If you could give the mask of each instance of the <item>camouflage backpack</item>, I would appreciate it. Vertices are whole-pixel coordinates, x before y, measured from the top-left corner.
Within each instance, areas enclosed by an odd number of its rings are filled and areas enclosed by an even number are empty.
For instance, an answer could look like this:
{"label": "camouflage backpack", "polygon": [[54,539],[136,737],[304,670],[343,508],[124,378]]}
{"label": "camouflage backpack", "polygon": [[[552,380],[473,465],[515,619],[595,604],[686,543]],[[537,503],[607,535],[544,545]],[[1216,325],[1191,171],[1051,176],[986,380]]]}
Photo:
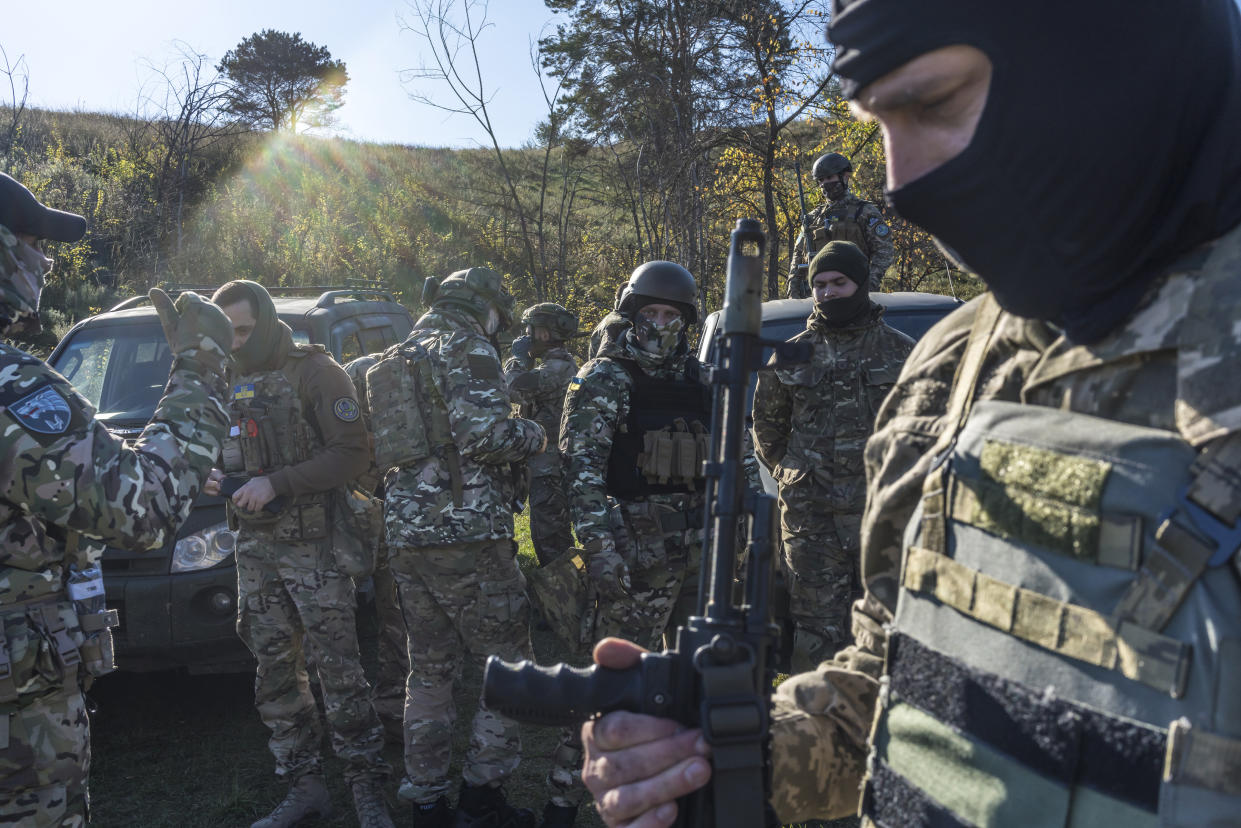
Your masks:
{"label": "camouflage backpack", "polygon": [[393,467],[404,467],[429,457],[436,448],[446,448],[455,456],[455,445],[452,439],[447,407],[433,375],[430,353],[412,334],[405,341],[388,349],[377,363],[365,373],[367,401],[371,414],[375,465],[381,475]]}

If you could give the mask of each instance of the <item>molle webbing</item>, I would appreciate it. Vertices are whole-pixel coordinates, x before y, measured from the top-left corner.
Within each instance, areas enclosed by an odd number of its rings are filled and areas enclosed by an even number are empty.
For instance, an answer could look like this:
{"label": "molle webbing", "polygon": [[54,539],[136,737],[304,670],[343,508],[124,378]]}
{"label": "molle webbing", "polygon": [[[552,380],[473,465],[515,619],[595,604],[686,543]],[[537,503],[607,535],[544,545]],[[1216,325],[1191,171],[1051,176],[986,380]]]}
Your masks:
{"label": "molle webbing", "polygon": [[1086,607],[1060,601],[1024,588],[1009,585],[938,553],[913,546],[907,550],[901,586],[915,593],[929,595],[967,616],[1010,635],[1072,659],[1119,672],[1126,677],[1176,697],[1182,696],[1190,662],[1190,646],[1128,622],[1117,622]]}
{"label": "molle webbing", "polygon": [[[1103,815],[1092,824],[1156,825],[1160,781],[1167,751],[1167,734],[1162,729],[1099,712],[975,669],[898,634],[890,640],[888,693],[874,739],[878,761],[862,805],[879,824],[956,824],[958,818],[975,825],[1090,825],[1089,814]],[[927,823],[892,818],[894,806],[903,801],[929,816]],[[932,750],[938,761],[919,761],[923,749]]]}

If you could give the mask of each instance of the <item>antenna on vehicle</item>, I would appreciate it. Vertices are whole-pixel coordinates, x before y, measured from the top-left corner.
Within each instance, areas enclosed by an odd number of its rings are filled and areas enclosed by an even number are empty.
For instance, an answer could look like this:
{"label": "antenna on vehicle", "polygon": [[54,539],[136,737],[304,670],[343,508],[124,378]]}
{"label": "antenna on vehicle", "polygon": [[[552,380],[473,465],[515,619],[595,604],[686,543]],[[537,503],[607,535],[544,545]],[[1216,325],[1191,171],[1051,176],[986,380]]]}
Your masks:
{"label": "antenna on vehicle", "polygon": [[944,261],[946,274],[949,284],[951,295],[954,300],[960,301],[955,292],[955,288],[951,273],[951,267],[946,257],[943,257]]}

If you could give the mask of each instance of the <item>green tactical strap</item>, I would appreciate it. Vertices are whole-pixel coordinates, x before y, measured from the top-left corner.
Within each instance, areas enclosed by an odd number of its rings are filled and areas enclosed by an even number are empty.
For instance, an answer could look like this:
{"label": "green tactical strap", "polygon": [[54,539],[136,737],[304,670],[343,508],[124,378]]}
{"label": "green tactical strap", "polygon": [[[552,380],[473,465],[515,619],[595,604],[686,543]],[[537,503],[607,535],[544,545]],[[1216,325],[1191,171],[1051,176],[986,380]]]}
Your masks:
{"label": "green tactical strap", "polygon": [[1198,787],[1232,796],[1241,796],[1241,740],[1226,737],[1191,726],[1189,719],[1181,718],[1170,725],[1167,753],[1164,770],[1164,780],[1168,783]]}
{"label": "green tactical strap", "polygon": [[429,357],[417,360],[420,384],[430,395],[430,416],[428,420],[431,430],[431,443],[433,447],[441,449],[443,457],[448,466],[454,507],[461,508],[463,504],[463,476],[460,452],[452,436],[451,425],[448,413],[448,406],[435,380]]}
{"label": "green tactical strap", "polygon": [[980,301],[964,352],[954,377],[945,414],[946,427],[929,453],[936,458],[935,465],[925,479],[923,493],[923,514],[921,526],[921,543],[924,547],[946,555],[947,486],[949,478],[948,456],[967,420],[975,399],[977,387],[990,346],[1002,316],[1002,309],[990,294],[985,294]]}

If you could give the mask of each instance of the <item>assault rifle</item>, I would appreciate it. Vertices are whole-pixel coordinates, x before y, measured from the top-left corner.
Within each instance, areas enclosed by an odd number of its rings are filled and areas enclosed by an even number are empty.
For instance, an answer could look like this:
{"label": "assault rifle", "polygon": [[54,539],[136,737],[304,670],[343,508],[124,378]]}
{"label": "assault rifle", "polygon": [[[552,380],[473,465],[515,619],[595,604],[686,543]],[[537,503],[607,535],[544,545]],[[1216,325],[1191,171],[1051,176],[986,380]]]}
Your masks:
{"label": "assault rifle", "polygon": [[[725,303],[720,317],[716,365],[705,370],[714,391],[711,459],[706,463],[706,540],[696,616],[677,630],[674,649],[643,655],[638,665],[629,669],[542,667],[526,662],[511,664],[489,657],[484,678],[484,702],[492,711],[534,724],[572,726],[601,713],[622,709],[674,719],[701,728],[712,749],[713,775],[710,785],[679,802],[677,826],[758,826],[777,824],[769,806],[770,778],[767,750],[773,671],[772,656],[778,632],[771,619],[770,596],[774,552],[775,498],[746,488],[741,458],[750,378],[760,366],[764,346],[775,348],[778,365],[809,359],[809,348],[760,339],[765,238],[759,221],[743,218],[732,233]],[[750,554],[741,604],[734,602],[738,523],[743,515],[749,518]]]}
{"label": "assault rifle", "polygon": [[799,160],[794,160],[794,166],[797,183],[800,211],[800,219],[802,226],[802,234],[805,256],[805,261],[797,267],[797,279],[804,279],[811,261],[817,251],[813,250],[811,246],[811,236]]}

